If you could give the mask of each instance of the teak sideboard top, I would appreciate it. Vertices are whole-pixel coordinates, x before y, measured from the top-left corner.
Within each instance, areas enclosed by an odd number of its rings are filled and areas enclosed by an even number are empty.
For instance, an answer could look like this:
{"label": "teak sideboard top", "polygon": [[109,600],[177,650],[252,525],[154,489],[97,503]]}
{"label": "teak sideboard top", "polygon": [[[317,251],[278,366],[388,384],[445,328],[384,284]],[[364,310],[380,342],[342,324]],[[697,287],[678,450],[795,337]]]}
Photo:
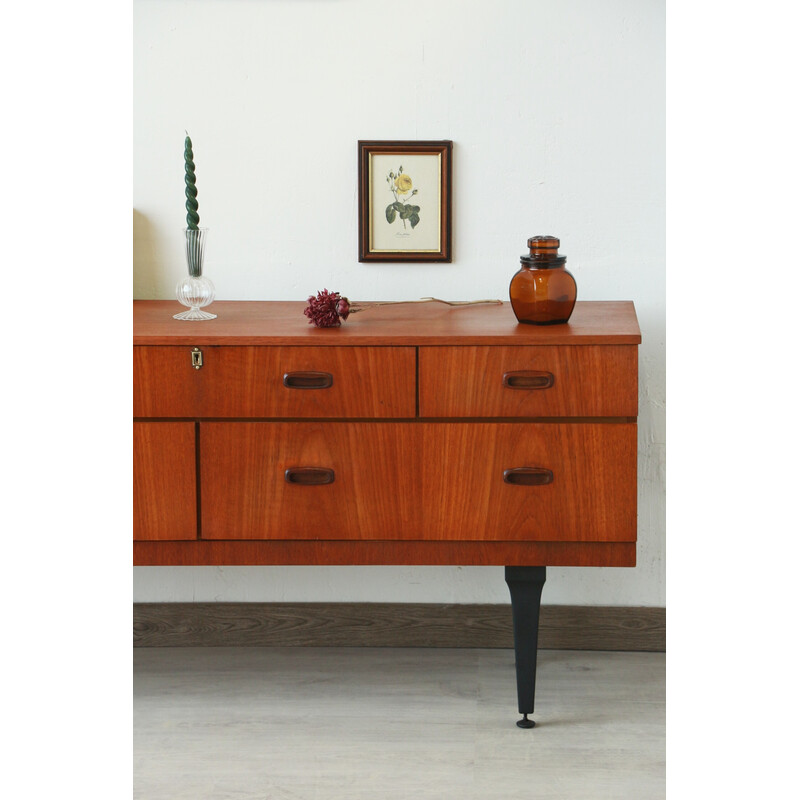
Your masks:
{"label": "teak sideboard top", "polygon": [[578,301],[567,325],[539,326],[518,324],[509,303],[480,305],[450,306],[439,303],[414,303],[380,306],[355,313],[339,328],[315,328],[303,314],[304,301],[216,301],[211,310],[218,315],[217,319],[200,322],[177,321],[171,318],[181,308],[173,301],[134,300],[133,323],[133,345],[292,345],[296,346],[425,345],[546,345],[640,344],[641,336],[633,304],[629,301]]}
{"label": "teak sideboard top", "polygon": [[[217,319],[195,323],[172,319],[179,306],[171,301],[134,301],[134,564],[393,564],[634,566],[636,554],[636,430],[639,327],[632,302],[578,302],[569,324],[549,326],[518,325],[509,304],[451,306],[435,302],[379,306],[353,314],[340,328],[320,329],[308,324],[303,302],[221,301],[213,304]],[[322,386],[303,385],[321,376],[329,379]]]}

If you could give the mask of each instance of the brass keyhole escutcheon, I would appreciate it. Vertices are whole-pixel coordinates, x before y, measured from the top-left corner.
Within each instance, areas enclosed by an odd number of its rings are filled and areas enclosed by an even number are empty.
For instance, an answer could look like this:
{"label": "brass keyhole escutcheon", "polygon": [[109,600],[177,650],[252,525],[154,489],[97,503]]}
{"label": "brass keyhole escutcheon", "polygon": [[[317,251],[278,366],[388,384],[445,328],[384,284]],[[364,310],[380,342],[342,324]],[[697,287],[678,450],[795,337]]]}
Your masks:
{"label": "brass keyhole escutcheon", "polygon": [[203,365],[203,358],[202,351],[198,348],[194,347],[191,353],[191,362],[192,366],[196,369],[200,369]]}

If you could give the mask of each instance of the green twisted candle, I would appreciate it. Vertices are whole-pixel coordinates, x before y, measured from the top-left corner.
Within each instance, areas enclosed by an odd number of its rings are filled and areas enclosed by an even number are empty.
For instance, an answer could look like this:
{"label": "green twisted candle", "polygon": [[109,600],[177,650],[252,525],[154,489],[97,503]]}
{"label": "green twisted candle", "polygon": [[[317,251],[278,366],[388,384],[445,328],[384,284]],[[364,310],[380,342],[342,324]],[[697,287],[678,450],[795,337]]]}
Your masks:
{"label": "green twisted candle", "polygon": [[186,218],[188,230],[197,230],[199,221],[196,181],[195,168],[193,157],[191,138],[187,135],[185,139],[185,149],[184,153],[185,163],[186,206],[187,214]]}

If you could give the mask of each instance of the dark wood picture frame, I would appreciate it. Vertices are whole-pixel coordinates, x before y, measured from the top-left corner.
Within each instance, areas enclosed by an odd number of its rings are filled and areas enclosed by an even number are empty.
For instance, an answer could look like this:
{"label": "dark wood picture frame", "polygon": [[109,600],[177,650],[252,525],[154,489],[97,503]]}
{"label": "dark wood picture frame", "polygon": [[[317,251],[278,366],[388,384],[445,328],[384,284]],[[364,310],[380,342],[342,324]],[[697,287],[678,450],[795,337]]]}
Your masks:
{"label": "dark wood picture frame", "polygon": [[452,140],[404,141],[360,140],[358,144],[358,194],[359,200],[358,233],[360,262],[452,262]]}

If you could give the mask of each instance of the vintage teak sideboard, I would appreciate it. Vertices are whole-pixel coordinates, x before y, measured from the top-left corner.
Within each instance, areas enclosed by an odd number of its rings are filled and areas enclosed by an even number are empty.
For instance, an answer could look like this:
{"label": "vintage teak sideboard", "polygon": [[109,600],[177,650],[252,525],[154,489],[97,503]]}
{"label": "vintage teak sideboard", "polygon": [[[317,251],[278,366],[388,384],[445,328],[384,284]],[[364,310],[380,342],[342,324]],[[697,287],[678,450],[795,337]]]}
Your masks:
{"label": "vintage teak sideboard", "polygon": [[432,303],[377,307],[354,314],[339,328],[320,329],[309,325],[300,302],[215,302],[216,320],[197,322],[176,321],[174,301],[134,301],[133,373],[134,443],[134,561],[135,565],[504,565],[511,598],[521,727],[532,727],[540,598],[547,566],[635,566],[637,526],[637,349],[641,336],[632,302],[578,302],[568,325],[538,326],[518,324],[508,304],[451,307]]}

